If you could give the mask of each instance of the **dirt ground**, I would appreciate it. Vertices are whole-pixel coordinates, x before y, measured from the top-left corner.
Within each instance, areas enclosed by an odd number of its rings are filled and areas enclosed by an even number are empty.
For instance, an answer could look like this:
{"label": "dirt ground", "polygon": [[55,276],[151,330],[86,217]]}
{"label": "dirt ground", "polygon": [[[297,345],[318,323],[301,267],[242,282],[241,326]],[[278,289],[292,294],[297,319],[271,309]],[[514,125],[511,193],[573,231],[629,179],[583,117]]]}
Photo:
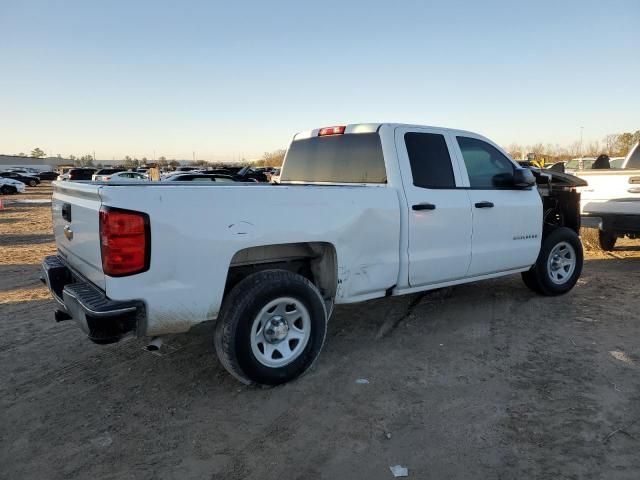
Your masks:
{"label": "dirt ground", "polygon": [[[144,339],[130,339],[115,345],[99,346],[89,342],[72,322],[54,323],[54,303],[38,280],[41,257],[54,253],[49,205],[10,204],[0,216],[0,479],[18,479],[390,479],[389,465],[404,465],[414,479],[522,479],[547,478],[640,479],[640,241],[625,240],[612,254],[588,254],[581,280],[573,292],[558,298],[543,298],[530,292],[517,276],[456,287],[421,296],[387,299],[338,308],[331,321],[324,350],[313,370],[298,381],[273,389],[243,387],[224,371],[213,352],[212,325],[206,323],[189,333],[168,337],[162,356],[143,351]],[[29,189],[28,194],[4,199],[47,198],[51,191],[48,184]]]}

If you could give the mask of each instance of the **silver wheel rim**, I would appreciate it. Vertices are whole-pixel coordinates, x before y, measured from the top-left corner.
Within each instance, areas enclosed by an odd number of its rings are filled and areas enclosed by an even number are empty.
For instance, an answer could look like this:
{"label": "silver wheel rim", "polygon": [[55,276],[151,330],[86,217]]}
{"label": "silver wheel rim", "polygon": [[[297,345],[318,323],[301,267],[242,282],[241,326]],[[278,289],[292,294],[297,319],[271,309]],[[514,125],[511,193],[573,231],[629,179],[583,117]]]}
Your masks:
{"label": "silver wheel rim", "polygon": [[551,250],[547,262],[547,268],[548,274],[552,282],[559,285],[566,283],[574,273],[576,265],[576,252],[572,245],[567,242],[560,242]]}
{"label": "silver wheel rim", "polygon": [[309,312],[302,302],[290,297],[280,297],[271,301],[262,308],[254,320],[251,329],[251,348],[254,356],[262,364],[271,368],[276,368],[284,366],[294,361],[302,353],[309,341],[311,328],[311,321]]}

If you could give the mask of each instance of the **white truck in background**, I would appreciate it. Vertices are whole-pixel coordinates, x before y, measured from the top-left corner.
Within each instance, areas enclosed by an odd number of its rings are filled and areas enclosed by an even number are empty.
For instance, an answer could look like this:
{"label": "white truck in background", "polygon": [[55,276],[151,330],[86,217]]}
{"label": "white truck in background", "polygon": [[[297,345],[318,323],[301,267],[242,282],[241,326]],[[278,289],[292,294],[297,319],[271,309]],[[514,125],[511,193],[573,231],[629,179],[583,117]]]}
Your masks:
{"label": "white truck in background", "polygon": [[53,219],[58,254],[43,259],[44,280],[58,303],[56,320],[74,319],[95,343],[112,343],[126,335],[151,336],[182,332],[203,321],[216,320],[214,344],[223,366],[242,382],[274,385],[291,380],[308,369],[320,353],[334,304],[359,302],[380,297],[405,294],[518,273],[530,289],[542,295],[561,295],[574,287],[581,272],[583,259],[580,237],[579,195],[571,176],[519,167],[498,145],[475,133],[452,129],[387,123],[349,125],[316,129],[295,135],[288,149],[278,184],[147,182],[136,183],[54,182]]}
{"label": "white truck in background", "polygon": [[589,243],[606,251],[613,250],[618,238],[625,236],[631,238],[640,238],[640,142],[633,146],[619,169],[614,168],[606,169],[593,169],[576,172],[575,175],[587,181],[588,186],[580,187],[581,199],[582,224],[585,228],[583,235]]}

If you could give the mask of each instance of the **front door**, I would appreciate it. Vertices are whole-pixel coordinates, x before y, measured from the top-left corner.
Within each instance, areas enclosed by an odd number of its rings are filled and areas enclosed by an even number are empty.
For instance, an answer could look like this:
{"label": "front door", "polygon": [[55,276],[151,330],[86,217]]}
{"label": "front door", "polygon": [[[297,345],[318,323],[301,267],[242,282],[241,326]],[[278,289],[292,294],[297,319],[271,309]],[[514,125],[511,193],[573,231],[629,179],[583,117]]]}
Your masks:
{"label": "front door", "polygon": [[455,135],[456,155],[461,159],[464,166],[463,173],[467,178],[473,221],[472,253],[468,276],[472,277],[523,268],[535,263],[540,247],[542,232],[542,202],[536,187],[524,189],[514,187],[512,183],[514,169],[518,166],[496,147],[480,137],[469,133]]}
{"label": "front door", "polygon": [[450,140],[445,131],[439,129],[406,127],[397,127],[395,137],[396,145],[407,203],[408,215],[408,228],[409,286],[414,287],[445,282],[465,277],[471,260],[471,208],[467,189],[456,189],[462,180],[460,167],[455,156],[450,154]]}

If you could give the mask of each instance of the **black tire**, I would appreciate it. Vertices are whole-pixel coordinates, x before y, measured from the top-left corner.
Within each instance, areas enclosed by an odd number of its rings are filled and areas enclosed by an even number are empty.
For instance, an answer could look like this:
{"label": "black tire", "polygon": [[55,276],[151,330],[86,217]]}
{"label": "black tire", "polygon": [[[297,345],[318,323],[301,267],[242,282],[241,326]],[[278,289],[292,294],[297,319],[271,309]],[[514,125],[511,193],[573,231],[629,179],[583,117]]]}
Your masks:
{"label": "black tire", "polygon": [[30,180],[29,182],[29,186],[33,187],[37,186],[38,182],[34,180]]}
{"label": "black tire", "polygon": [[607,230],[600,230],[596,228],[582,228],[580,232],[583,244],[587,250],[596,251],[612,251],[614,248],[617,241],[617,236],[614,232]]}
{"label": "black tire", "polygon": [[606,230],[598,230],[598,240],[600,248],[605,251],[613,251],[617,240],[617,236],[614,232]]}
{"label": "black tire", "polygon": [[0,187],[0,194],[7,195],[14,194],[18,191],[17,190],[15,187],[8,185],[2,185],[4,186]]}
{"label": "black tire", "polygon": [[521,276],[524,283],[528,288],[538,294],[542,294],[542,291],[534,275],[531,274],[531,270],[526,272],[522,272]]}
{"label": "black tire", "polygon": [[[529,288],[537,293],[548,296],[553,296],[566,293],[574,287],[581,273],[583,265],[583,251],[579,236],[572,230],[565,227],[559,227],[550,232],[543,240],[539,255],[535,264],[529,271],[521,273],[524,282]],[[574,267],[573,272],[560,280],[554,281],[549,271],[549,258],[554,248],[564,242],[573,248],[573,254],[569,249],[568,254],[574,258]]]}
{"label": "black tire", "polygon": [[[327,320],[327,311],[321,295],[316,286],[303,276],[284,270],[266,270],[251,275],[242,280],[229,292],[224,300],[215,330],[215,346],[218,357],[226,370],[243,383],[247,384],[278,385],[294,379],[309,369],[317,358],[322,348],[326,336]],[[302,303],[310,316],[310,333],[306,346],[290,363],[276,368],[264,365],[254,354],[251,344],[251,332],[254,321],[260,312],[268,303],[282,297],[290,297]]]}

